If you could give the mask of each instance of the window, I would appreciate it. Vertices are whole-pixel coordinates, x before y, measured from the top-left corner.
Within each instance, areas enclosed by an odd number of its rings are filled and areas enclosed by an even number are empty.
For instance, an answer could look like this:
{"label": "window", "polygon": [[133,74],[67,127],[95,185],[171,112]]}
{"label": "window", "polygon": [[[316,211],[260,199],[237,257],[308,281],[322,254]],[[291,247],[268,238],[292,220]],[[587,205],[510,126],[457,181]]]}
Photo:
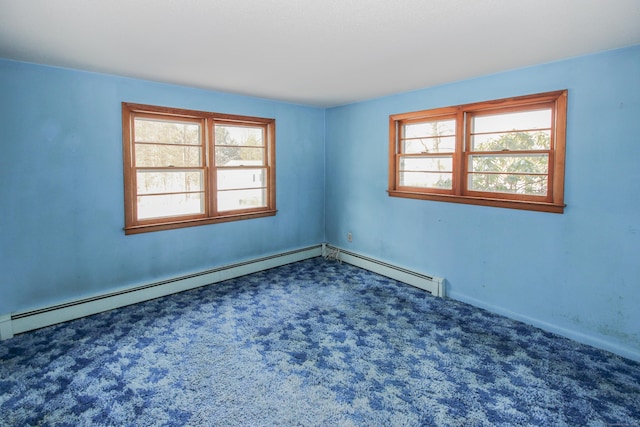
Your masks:
{"label": "window", "polygon": [[151,106],[122,103],[125,198],[125,233],[129,234],[269,216],[275,216],[275,120]]}
{"label": "window", "polygon": [[394,115],[390,116],[389,195],[391,196],[561,213],[564,209],[564,172],[567,90]]}

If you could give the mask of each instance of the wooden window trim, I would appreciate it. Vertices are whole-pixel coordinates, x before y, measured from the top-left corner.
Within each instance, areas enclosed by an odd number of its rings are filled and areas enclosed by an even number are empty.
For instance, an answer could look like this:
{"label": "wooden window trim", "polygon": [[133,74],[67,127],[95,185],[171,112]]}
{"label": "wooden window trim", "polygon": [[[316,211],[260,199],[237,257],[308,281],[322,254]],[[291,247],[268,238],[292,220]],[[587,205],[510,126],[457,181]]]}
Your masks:
{"label": "wooden window trim", "polygon": [[[273,216],[277,213],[276,204],[275,119],[215,113],[123,102],[122,106],[125,221],[124,234],[133,234],[250,219]],[[202,155],[203,164],[199,166],[177,167],[149,167],[154,170],[202,170],[204,175],[204,213],[199,214],[147,219],[137,219],[137,195],[136,172],[146,168],[134,166],[134,157],[133,124],[135,118],[148,118],[157,119],[165,115],[167,120],[178,120],[201,124]],[[262,207],[217,212],[217,197],[216,172],[218,168],[215,164],[215,138],[214,126],[217,124],[252,127],[260,127],[264,129],[265,144],[263,148],[265,152],[265,163],[259,167],[266,170],[267,192],[266,206]]]}
{"label": "wooden window trim", "polygon": [[[564,177],[565,169],[567,90],[544,93],[421,111],[389,115],[389,161],[388,196],[437,201],[556,213],[563,213],[565,208],[564,197]],[[547,196],[522,195],[506,193],[495,193],[467,190],[468,174],[468,156],[472,154],[468,148],[468,121],[471,115],[521,111],[547,105],[552,109],[552,119],[551,145],[549,151],[548,192]],[[456,147],[453,158],[452,190],[414,187],[403,187],[399,185],[399,163],[401,156],[401,129],[403,125],[435,119],[456,116]],[[544,153],[546,150],[530,150],[534,153]]]}

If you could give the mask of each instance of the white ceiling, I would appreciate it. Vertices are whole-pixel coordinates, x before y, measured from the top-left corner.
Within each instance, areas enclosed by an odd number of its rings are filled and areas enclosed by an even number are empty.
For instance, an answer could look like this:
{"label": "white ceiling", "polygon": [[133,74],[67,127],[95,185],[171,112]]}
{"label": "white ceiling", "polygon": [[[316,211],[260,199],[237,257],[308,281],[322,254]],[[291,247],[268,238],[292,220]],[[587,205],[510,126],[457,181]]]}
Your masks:
{"label": "white ceiling", "polygon": [[0,57],[24,61],[113,74],[319,106],[334,106],[556,60],[640,43],[640,0],[103,0],[0,0]]}

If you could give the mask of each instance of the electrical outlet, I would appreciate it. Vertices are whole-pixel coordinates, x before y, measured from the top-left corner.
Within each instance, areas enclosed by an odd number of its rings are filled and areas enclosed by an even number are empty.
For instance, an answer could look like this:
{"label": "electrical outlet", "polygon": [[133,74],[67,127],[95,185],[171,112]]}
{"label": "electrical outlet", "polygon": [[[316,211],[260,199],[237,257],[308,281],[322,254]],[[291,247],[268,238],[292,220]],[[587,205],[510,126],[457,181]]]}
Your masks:
{"label": "electrical outlet", "polygon": [[350,231],[347,235],[347,238],[348,242],[352,242],[352,234]]}

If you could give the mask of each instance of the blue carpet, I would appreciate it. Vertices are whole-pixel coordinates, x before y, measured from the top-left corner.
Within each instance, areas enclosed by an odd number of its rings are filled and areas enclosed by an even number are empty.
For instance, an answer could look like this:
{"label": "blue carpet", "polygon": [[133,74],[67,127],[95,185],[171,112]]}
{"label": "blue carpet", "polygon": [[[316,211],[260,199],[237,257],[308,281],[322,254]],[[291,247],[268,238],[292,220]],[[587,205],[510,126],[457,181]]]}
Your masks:
{"label": "blue carpet", "polygon": [[435,298],[422,291],[354,267],[317,258],[31,332],[0,343],[0,425],[133,426],[295,425],[308,426],[573,426],[640,425],[640,364],[455,301]]}

